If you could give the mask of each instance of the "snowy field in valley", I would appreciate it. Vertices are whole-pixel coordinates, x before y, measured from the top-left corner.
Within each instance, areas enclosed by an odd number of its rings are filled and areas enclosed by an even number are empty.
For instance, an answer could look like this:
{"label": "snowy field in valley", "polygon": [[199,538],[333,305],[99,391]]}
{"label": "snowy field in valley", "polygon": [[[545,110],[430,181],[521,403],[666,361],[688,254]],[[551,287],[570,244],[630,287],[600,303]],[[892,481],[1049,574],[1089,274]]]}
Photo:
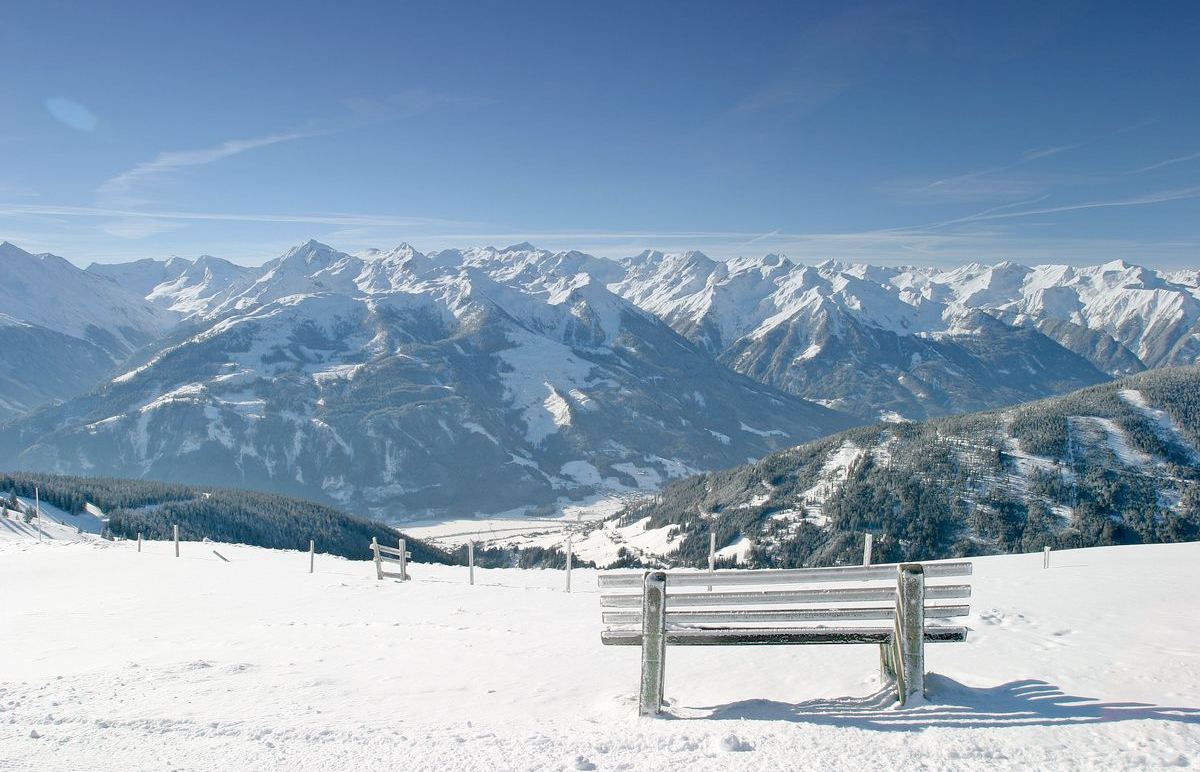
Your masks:
{"label": "snowy field in valley", "polygon": [[1054,553],[1052,569],[1043,570],[1041,554],[976,559],[968,643],[928,646],[929,702],[898,710],[877,681],[877,652],[872,646],[670,648],[666,673],[667,717],[637,718],[638,649],[601,646],[596,572],[575,570],[569,595],[561,571],[477,570],[471,587],[463,567],[413,565],[413,582],[375,581],[371,563],[318,555],[315,574],[308,574],[308,554],[219,544],[184,543],[180,559],[165,542],[105,542],[60,526],[44,544],[13,531],[0,545],[0,769],[51,772],[103,770],[794,770],[1134,770],[1200,768],[1200,544],[1107,548]]}

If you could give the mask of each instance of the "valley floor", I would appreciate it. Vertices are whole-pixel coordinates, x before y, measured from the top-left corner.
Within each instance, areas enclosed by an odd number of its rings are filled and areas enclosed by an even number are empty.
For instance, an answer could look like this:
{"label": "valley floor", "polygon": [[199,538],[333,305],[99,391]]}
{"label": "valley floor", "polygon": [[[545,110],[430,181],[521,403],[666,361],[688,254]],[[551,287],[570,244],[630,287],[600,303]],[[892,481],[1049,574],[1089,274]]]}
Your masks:
{"label": "valley floor", "polygon": [[668,717],[637,719],[638,650],[601,646],[595,572],[576,570],[569,595],[559,571],[478,570],[472,587],[465,568],[414,565],[412,583],[377,582],[370,564],[320,555],[310,576],[307,554],[219,544],[185,543],[179,559],[170,544],[97,541],[0,541],[0,770],[504,770],[1130,770],[1200,767],[1200,544],[1110,548],[1054,553],[1052,569],[1043,570],[1041,554],[976,559],[969,643],[929,647],[930,693],[927,705],[896,710],[877,682],[877,654],[867,646],[671,648],[667,670]]}

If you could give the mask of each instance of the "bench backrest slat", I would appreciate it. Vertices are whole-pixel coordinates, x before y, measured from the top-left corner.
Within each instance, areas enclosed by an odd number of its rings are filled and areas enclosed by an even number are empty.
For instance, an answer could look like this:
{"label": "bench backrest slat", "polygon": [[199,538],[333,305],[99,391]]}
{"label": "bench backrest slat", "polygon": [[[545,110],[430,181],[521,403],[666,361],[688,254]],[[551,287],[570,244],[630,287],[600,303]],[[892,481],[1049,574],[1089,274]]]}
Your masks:
{"label": "bench backrest slat", "polygon": [[[895,606],[882,607],[850,608],[782,609],[693,611],[667,612],[667,625],[775,623],[858,620],[892,620],[895,616]],[[640,610],[624,611],[605,611],[602,615],[602,623],[613,626],[640,626],[642,619]],[[926,606],[925,617],[942,619],[966,616],[970,613],[968,605],[949,606]]]}
{"label": "bench backrest slat", "polygon": [[[685,606],[764,605],[785,605],[830,602],[866,602],[893,601],[896,595],[894,587],[876,586],[872,587],[843,587],[800,590],[774,590],[750,592],[668,593],[666,603],[668,609],[678,609]],[[934,585],[926,588],[926,598],[932,600],[968,598],[971,593],[970,585]],[[642,594],[624,594],[606,594],[601,596],[601,608],[641,608]]]}
{"label": "bench backrest slat", "polygon": [[[669,586],[674,587],[762,585],[884,580],[895,582],[898,564],[878,564],[880,565],[800,569],[725,570],[710,572],[689,571],[667,572]],[[599,586],[602,590],[617,589],[642,589],[643,573],[634,571],[622,571],[599,575]],[[972,564],[968,562],[934,563],[924,565],[926,579],[968,576],[972,575]]]}

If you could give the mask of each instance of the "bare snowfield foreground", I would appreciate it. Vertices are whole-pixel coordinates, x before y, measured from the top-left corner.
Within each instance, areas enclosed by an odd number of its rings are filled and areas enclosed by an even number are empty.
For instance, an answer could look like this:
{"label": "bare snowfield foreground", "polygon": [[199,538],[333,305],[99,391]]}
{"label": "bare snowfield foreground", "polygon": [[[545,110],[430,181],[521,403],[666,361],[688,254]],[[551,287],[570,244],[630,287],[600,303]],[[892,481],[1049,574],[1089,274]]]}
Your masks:
{"label": "bare snowfield foreground", "polygon": [[898,710],[877,681],[877,649],[867,646],[670,648],[667,667],[668,715],[660,720],[636,717],[638,649],[601,646],[595,572],[575,570],[570,595],[558,571],[478,570],[472,587],[465,568],[413,565],[413,582],[375,581],[371,564],[320,556],[310,576],[307,554],[229,545],[186,543],[178,560],[171,544],[86,540],[72,542],[0,541],[0,770],[647,770],[1130,770],[1200,768],[1200,544],[1107,548],[1054,553],[1052,569],[1043,570],[1041,554],[976,559],[969,642],[928,646],[930,697],[925,705]]}

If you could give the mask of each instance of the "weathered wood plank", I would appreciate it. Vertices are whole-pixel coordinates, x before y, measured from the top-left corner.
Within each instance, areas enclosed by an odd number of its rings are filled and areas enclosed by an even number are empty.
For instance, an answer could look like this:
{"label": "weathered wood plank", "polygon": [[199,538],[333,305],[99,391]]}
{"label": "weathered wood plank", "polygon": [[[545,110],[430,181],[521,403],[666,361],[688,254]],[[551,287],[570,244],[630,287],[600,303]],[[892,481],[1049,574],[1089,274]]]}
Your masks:
{"label": "weathered wood plank", "polygon": [[[893,627],[880,628],[815,628],[808,630],[785,629],[741,630],[676,630],[668,629],[665,633],[665,642],[670,645],[759,645],[852,644],[863,643],[890,644],[893,639]],[[931,643],[948,642],[961,642],[967,639],[968,629],[963,627],[926,628],[924,640]],[[642,634],[640,630],[604,630],[601,636],[603,644],[637,646],[641,644]]]}
{"label": "weathered wood plank", "polygon": [[[781,590],[746,592],[674,593],[668,596],[668,606],[676,609],[689,606],[778,605],[846,601],[891,601],[894,597],[894,589],[889,587],[870,587],[866,588],[827,588],[804,590]],[[632,595],[601,595],[601,606],[608,608],[626,608],[640,606],[640,597]]]}
{"label": "weathered wood plank", "polygon": [[[677,609],[687,606],[719,606],[782,605],[803,603],[873,601],[892,601],[895,597],[895,589],[891,587],[865,587],[861,588],[821,588],[805,590],[767,590],[747,592],[679,593],[669,594],[668,605]],[[927,587],[926,600],[943,600],[969,598],[971,594],[971,585],[937,585]],[[628,594],[601,594],[601,608],[634,608],[640,605],[640,595]]]}
{"label": "weathered wood plank", "polygon": [[[807,622],[855,620],[892,620],[895,615],[895,607],[788,609],[688,611],[667,611],[667,625],[681,625],[705,623],[725,623],[729,624]],[[963,605],[947,606],[927,606],[925,612],[926,618],[941,619],[968,616],[970,607]],[[641,614],[637,611],[606,611],[602,613],[602,622],[607,625],[632,625],[640,622]]]}
{"label": "weathered wood plank", "polygon": [[[801,569],[734,569],[709,572],[666,572],[673,587],[755,585],[880,580],[894,581],[899,564],[878,564],[869,566],[855,566]],[[600,589],[641,588],[644,572],[623,571],[599,574],[598,580]],[[929,564],[925,566],[927,579],[967,576],[972,575],[972,564],[967,562]]]}

